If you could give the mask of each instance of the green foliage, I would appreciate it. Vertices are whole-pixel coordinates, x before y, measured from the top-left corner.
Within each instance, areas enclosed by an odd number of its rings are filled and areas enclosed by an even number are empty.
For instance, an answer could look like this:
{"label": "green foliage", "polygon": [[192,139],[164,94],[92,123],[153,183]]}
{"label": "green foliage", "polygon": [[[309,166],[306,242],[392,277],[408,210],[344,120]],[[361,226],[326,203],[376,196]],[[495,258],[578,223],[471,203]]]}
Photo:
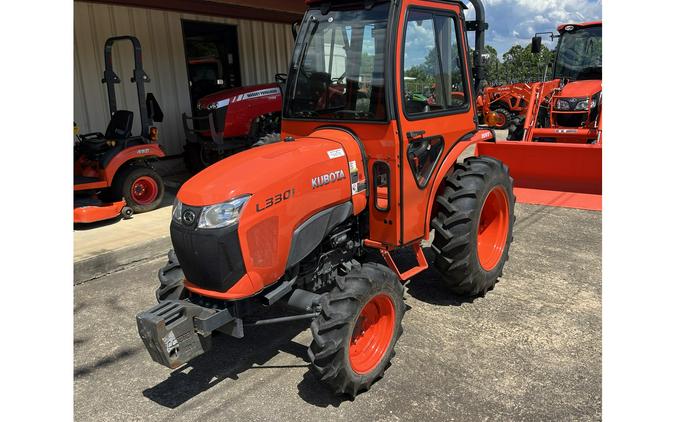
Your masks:
{"label": "green foliage", "polygon": [[[554,56],[553,51],[549,50],[546,46],[542,45],[541,52],[535,55],[531,51],[531,44],[524,47],[516,44],[508,50],[503,56],[503,62],[496,78],[509,82],[523,82],[539,80],[543,78],[545,68],[552,60]],[[550,77],[550,69],[546,74]]]}
{"label": "green foliage", "polygon": [[[495,48],[489,45],[485,45],[485,52],[488,56],[486,63],[486,82],[490,85],[498,85],[519,82],[529,82],[542,80],[546,66],[551,62],[554,57],[554,52],[543,45],[540,53],[536,55],[532,54],[529,43],[527,46],[515,45],[502,55],[501,61]],[[550,78],[551,72],[550,67],[547,73],[547,78]],[[470,57],[473,58],[473,48],[470,52]]]}

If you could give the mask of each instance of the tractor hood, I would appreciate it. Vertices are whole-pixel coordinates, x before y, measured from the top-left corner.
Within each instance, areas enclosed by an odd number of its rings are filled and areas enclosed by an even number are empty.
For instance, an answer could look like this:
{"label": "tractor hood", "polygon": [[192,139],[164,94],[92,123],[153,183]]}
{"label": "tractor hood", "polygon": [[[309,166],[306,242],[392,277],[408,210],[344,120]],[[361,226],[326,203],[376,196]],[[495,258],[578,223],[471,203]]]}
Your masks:
{"label": "tractor hood", "polygon": [[[303,194],[313,196],[312,179],[327,174],[340,171],[348,171],[346,155],[340,143],[332,140],[312,137],[299,139],[289,142],[280,142],[250,149],[226,158],[212,165],[193,177],[184,184],[178,193],[178,198],[181,202],[194,206],[201,206],[219,203],[243,195],[252,195],[250,202],[267,199],[269,194],[273,196],[288,189],[295,189],[296,195]],[[350,185],[346,182],[344,188],[349,195]],[[333,186],[342,186],[340,182]]]}
{"label": "tractor hood", "polygon": [[281,95],[281,90],[279,85],[275,83],[270,84],[265,84],[242,87],[227,89],[208,95],[200,99],[197,104],[197,108],[206,109],[210,105],[215,103],[217,108],[229,105],[232,102],[251,99],[270,95]]}
{"label": "tractor hood", "polygon": [[574,81],[569,83],[564,86],[559,95],[560,97],[565,98],[573,98],[590,97],[594,95],[602,90],[602,80],[582,80],[580,81]]}
{"label": "tractor hood", "polygon": [[[345,132],[331,137],[331,130],[324,129],[304,138],[255,147],[224,159],[210,166],[183,184],[177,196],[183,210],[180,218],[173,217],[171,225],[172,244],[192,289],[205,289],[226,299],[247,297],[278,280],[289,267],[294,265],[317,247],[328,231],[365,207],[365,176],[362,157],[355,140]],[[197,221],[207,205],[219,204],[247,195],[235,222],[219,227],[198,227]],[[364,179],[363,188],[359,189],[360,179]]]}

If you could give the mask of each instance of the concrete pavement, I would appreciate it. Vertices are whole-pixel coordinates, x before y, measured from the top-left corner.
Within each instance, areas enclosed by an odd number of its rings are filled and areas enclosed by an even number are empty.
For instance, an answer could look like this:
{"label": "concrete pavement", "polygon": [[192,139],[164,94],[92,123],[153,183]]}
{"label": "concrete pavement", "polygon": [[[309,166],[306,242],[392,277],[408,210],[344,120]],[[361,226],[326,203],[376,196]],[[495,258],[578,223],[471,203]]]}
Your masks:
{"label": "concrete pavement", "polygon": [[[487,296],[469,302],[445,293],[432,269],[418,276],[407,285],[406,302],[409,307],[403,322],[404,332],[397,345],[397,354],[383,379],[353,401],[331,395],[308,370],[306,348],[311,340],[307,322],[250,329],[242,341],[222,336],[214,339],[214,349],[174,372],[152,362],[136,332],[135,314],[154,304],[156,272],[165,260],[157,259],[75,286],[75,419],[80,420],[251,420],[256,421],[301,420],[598,420],[601,416],[601,213],[517,204],[514,241],[503,278]],[[398,259],[412,259],[406,254]]]}

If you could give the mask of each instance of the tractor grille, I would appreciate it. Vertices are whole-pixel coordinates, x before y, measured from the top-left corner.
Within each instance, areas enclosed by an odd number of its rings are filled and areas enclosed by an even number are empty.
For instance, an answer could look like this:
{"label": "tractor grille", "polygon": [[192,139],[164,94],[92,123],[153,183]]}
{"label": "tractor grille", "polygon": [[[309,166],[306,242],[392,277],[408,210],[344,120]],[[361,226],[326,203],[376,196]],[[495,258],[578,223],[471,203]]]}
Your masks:
{"label": "tractor grille", "polygon": [[238,226],[213,229],[195,229],[201,209],[196,207],[184,207],[183,210],[189,209],[193,211],[195,216],[194,221],[190,226],[172,220],[170,228],[171,239],[178,260],[188,281],[205,289],[221,292],[225,292],[244,276],[244,264],[238,236]]}
{"label": "tractor grille", "polygon": [[214,126],[218,134],[223,132],[225,120],[227,112],[227,107],[221,107],[214,110],[205,110],[199,109],[195,111],[194,116],[196,118],[193,122],[195,131],[208,131],[210,130],[209,126],[208,115],[213,112]]}
{"label": "tractor grille", "polygon": [[579,128],[585,125],[587,115],[585,111],[582,113],[556,113],[556,124],[561,127]]}

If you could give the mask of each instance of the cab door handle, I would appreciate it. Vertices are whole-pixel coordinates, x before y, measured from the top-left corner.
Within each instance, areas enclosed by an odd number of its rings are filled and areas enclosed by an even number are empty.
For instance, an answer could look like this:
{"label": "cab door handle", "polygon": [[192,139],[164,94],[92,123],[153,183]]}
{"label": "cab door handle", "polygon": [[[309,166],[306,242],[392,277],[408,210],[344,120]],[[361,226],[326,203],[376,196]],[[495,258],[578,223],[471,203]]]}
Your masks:
{"label": "cab door handle", "polygon": [[407,137],[410,141],[415,140],[420,140],[424,135],[426,133],[425,130],[419,130],[415,131],[409,131],[406,133]]}

